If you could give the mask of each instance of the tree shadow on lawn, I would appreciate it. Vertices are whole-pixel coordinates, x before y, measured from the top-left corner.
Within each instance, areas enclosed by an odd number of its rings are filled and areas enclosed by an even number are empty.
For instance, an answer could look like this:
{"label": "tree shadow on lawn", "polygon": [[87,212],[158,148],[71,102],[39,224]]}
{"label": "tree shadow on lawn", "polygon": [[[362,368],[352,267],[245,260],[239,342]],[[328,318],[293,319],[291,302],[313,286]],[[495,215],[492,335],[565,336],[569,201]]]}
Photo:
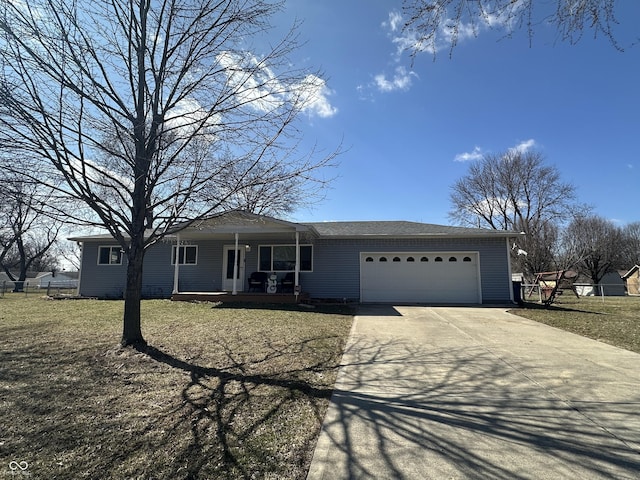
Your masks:
{"label": "tree shadow on lawn", "polygon": [[[139,350],[156,361],[187,373],[190,379],[181,390],[182,403],[168,414],[176,419],[176,429],[186,426],[191,430],[191,440],[176,457],[176,464],[182,464],[188,473],[187,478],[206,478],[215,472],[222,478],[264,478],[270,475],[276,478],[304,478],[313,452],[313,446],[332,391],[331,386],[318,386],[302,377],[328,371],[324,360],[300,370],[283,371],[273,375],[242,373],[260,363],[268,362],[270,358],[252,360],[248,365],[238,361],[229,368],[204,367],[175,357],[152,345]],[[213,458],[201,453],[211,448],[214,443],[221,449]],[[296,425],[299,421],[306,425],[302,430]],[[280,354],[274,349],[268,357]],[[213,460],[218,464],[211,469]]]}
{"label": "tree shadow on lawn", "polygon": [[[200,360],[221,368],[200,365],[188,354],[185,360],[152,346],[140,350],[117,348],[88,338],[72,346],[50,336],[30,344],[16,337],[14,342],[0,343],[0,385],[7,394],[0,416],[0,423],[5,426],[0,436],[0,461],[27,461],[32,478],[146,478],[197,479],[304,478],[332,390],[332,382],[339,363],[341,349],[329,348],[312,355],[316,341],[339,341],[338,337],[263,344],[260,356],[234,352],[223,340],[208,347],[220,353]],[[295,362],[292,356],[305,351],[306,363]]]}
{"label": "tree shadow on lawn", "polygon": [[518,308],[511,309],[517,312],[518,309],[531,310],[553,311],[558,312],[568,312],[583,313],[597,315],[608,315],[603,312],[599,312],[591,310],[587,310],[576,308],[564,306],[560,306],[556,304],[548,305],[541,304],[537,302],[532,302],[526,301]]}
{"label": "tree shadow on lawn", "polygon": [[[407,457],[418,472],[413,478],[447,478],[452,477],[510,479],[529,478],[533,471],[518,469],[521,459],[528,459],[537,467],[547,467],[551,477],[613,478],[611,471],[636,472],[640,469],[640,456],[606,428],[594,426],[598,414],[619,415],[621,438],[639,438],[623,420],[636,414],[640,399],[633,404],[600,403],[578,409],[523,377],[513,378],[514,369],[479,347],[451,349],[423,346],[399,339],[375,344],[361,338],[349,345],[335,390],[321,375],[338,368],[339,359],[321,355],[305,365],[286,364],[317,338],[297,343],[270,344],[260,358],[243,357],[222,342],[209,347],[225,354],[228,362],[219,361],[220,368],[203,365],[212,361],[186,356],[182,359],[161,347],[149,346],[139,351],[122,349],[95,356],[104,345],[81,346],[75,352],[50,342],[4,352],[1,380],[11,394],[12,408],[0,447],[1,459],[29,462],[34,478],[150,478],[201,479],[305,478],[320,426],[325,421],[319,445],[336,447],[340,455],[328,458],[337,478],[375,478],[378,472],[389,472],[388,478],[406,478]],[[325,410],[330,396],[333,402],[325,418]]]}
{"label": "tree shadow on lawn", "polygon": [[[446,478],[458,475],[470,478],[525,479],[535,470],[560,479],[572,473],[591,478],[610,478],[621,475],[630,477],[640,469],[640,453],[631,445],[640,443],[631,420],[640,405],[640,396],[629,402],[582,402],[577,406],[479,346],[451,349],[426,347],[398,339],[370,344],[366,339],[357,339],[349,345],[335,389],[330,386],[317,387],[298,377],[301,371],[290,371],[271,376],[252,375],[241,362],[234,362],[235,372],[202,366],[176,358],[152,346],[143,352],[156,361],[188,373],[190,381],[182,390],[184,405],[191,413],[192,444],[181,454],[185,463],[193,452],[206,448],[207,430],[214,429],[222,447],[221,461],[230,478],[251,478],[259,471],[258,477],[303,478],[310,459],[305,459],[298,473],[261,468],[256,462],[273,462],[275,453],[266,446],[275,438],[268,435],[257,442],[251,440],[265,428],[276,428],[284,411],[302,396],[315,405],[315,420],[324,423],[319,449],[335,447],[339,457],[320,457],[319,462],[329,462],[327,478]],[[235,424],[255,406],[253,399],[272,387],[282,393],[280,400],[258,412],[241,428]],[[200,454],[200,464],[190,464],[190,479],[207,470],[207,459]],[[306,438],[305,447],[292,455],[291,460],[313,449],[315,434]],[[326,418],[316,402],[330,398],[332,403]],[[612,425],[601,424],[601,418],[617,418]],[[325,367],[314,365],[305,370],[313,372]],[[285,446],[295,445],[295,439],[289,439]],[[279,355],[275,348],[269,355]],[[275,437],[284,432],[275,430]]]}

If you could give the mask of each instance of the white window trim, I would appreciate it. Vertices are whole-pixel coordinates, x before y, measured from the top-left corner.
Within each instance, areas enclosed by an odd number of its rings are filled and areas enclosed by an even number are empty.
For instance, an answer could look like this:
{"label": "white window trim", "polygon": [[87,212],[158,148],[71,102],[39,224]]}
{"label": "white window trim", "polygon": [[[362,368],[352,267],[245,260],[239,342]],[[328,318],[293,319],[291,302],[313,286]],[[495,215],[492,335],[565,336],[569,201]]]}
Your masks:
{"label": "white window trim", "polygon": [[[98,245],[97,265],[102,266],[118,266],[123,264],[124,253],[119,245]],[[113,248],[120,250],[120,263],[111,263],[111,251]],[[109,256],[109,263],[100,263],[101,255],[101,250],[106,248],[110,249]]]}
{"label": "white window trim", "polygon": [[[175,265],[175,261],[177,250],[177,248],[196,248],[195,259],[195,263],[183,263],[185,262],[177,263],[181,266],[194,266],[198,264],[198,257],[199,252],[198,245],[194,244],[184,244],[180,245],[172,245],[170,263],[171,265]],[[183,256],[183,260],[187,256]]]}
{"label": "white window trim", "polygon": [[[272,272],[285,273],[294,272],[294,269],[290,270],[273,270],[273,247],[294,247],[295,249],[296,244],[259,244],[258,247],[258,271],[265,272]],[[271,254],[271,269],[267,270],[261,270],[260,267],[260,249],[264,247],[268,247],[272,249]],[[315,264],[314,257],[314,251],[313,244],[299,244],[300,250],[303,247],[311,247],[311,269],[307,270],[299,269],[300,272],[308,273],[312,272]]]}

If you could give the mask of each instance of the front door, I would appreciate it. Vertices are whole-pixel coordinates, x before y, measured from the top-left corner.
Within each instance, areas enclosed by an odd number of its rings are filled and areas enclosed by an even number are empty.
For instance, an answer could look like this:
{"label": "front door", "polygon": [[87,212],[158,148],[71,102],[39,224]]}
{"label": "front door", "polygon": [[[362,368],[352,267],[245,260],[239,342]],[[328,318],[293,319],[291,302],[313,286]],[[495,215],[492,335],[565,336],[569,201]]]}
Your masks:
{"label": "front door", "polygon": [[244,255],[245,253],[244,246],[240,247],[236,250],[234,245],[226,245],[223,249],[223,278],[222,287],[224,291],[233,291],[233,283],[234,261],[238,263],[237,264],[236,291],[243,291],[245,282],[245,260]]}

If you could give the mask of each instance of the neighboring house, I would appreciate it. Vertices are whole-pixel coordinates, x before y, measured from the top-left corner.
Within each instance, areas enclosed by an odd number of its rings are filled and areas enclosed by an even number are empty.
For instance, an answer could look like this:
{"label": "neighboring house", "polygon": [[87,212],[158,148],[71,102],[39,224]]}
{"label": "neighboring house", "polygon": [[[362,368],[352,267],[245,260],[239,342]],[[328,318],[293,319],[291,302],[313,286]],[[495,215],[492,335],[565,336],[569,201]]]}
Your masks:
{"label": "neighboring house", "polygon": [[579,296],[592,296],[596,295],[596,291],[595,286],[589,283],[575,283],[574,286]]}
{"label": "neighboring house", "polygon": [[620,272],[616,271],[617,272],[611,272],[604,275],[600,282],[601,287],[600,290],[600,294],[606,296],[624,296],[626,293],[625,288],[624,281]]}
{"label": "neighboring house", "polygon": [[[27,274],[24,284],[30,288],[67,288],[72,289],[78,287],[78,272],[59,272],[55,271],[41,272],[33,272],[29,271]],[[14,288],[14,281],[10,280],[5,272],[0,272],[0,289],[4,285],[5,289]],[[18,273],[11,272],[17,279]]]}
{"label": "neighboring house", "polygon": [[[169,298],[173,293],[226,291],[236,293],[248,290],[247,279],[252,272],[261,271],[277,275],[280,281],[287,272],[293,272],[296,288],[312,298],[348,301],[391,303],[438,303],[471,304],[511,302],[513,298],[509,255],[510,249],[509,239],[518,235],[513,232],[447,226],[401,221],[375,221],[296,223],[239,211],[232,211],[189,225],[151,247],[145,255],[143,278],[143,296]],[[118,245],[107,235],[70,238],[82,245],[79,295],[117,298],[122,297],[125,285],[126,259]]]}
{"label": "neighboring house", "polygon": [[29,278],[28,280],[30,285],[35,285],[40,288],[77,288],[78,284],[78,272],[66,272],[50,271],[48,272],[40,272],[36,274],[34,278]]}
{"label": "neighboring house", "polygon": [[602,277],[599,284],[593,284],[589,277],[586,277],[581,275],[575,284],[577,292],[581,296],[624,296],[626,293],[625,284],[622,275],[625,272],[609,272]]}
{"label": "neighboring house", "polygon": [[640,265],[636,265],[628,271],[622,275],[622,278],[625,283],[626,290],[628,295],[640,295]]}

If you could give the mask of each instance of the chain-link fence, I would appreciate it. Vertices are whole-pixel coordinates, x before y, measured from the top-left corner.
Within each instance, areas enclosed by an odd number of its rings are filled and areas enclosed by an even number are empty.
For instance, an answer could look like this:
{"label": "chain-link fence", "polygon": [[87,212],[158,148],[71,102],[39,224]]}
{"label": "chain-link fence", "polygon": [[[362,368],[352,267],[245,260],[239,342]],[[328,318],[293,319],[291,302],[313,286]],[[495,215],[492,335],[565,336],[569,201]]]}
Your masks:
{"label": "chain-link fence", "polygon": [[60,295],[74,295],[77,291],[77,281],[62,281],[48,282],[45,284],[27,279],[24,281],[7,281],[5,280],[0,283],[0,295],[3,296],[9,292],[18,293],[26,295],[45,295],[49,296]]}
{"label": "chain-link fence", "polygon": [[[603,284],[573,284],[575,290],[564,288],[558,290],[557,295],[566,295],[582,297],[601,297],[604,302],[607,297],[618,297],[627,295],[625,286],[622,284],[601,283]],[[520,287],[520,297],[523,301],[530,302],[537,302],[542,303],[547,300],[552,293],[553,286],[549,286],[537,284],[530,284],[522,283]]]}

